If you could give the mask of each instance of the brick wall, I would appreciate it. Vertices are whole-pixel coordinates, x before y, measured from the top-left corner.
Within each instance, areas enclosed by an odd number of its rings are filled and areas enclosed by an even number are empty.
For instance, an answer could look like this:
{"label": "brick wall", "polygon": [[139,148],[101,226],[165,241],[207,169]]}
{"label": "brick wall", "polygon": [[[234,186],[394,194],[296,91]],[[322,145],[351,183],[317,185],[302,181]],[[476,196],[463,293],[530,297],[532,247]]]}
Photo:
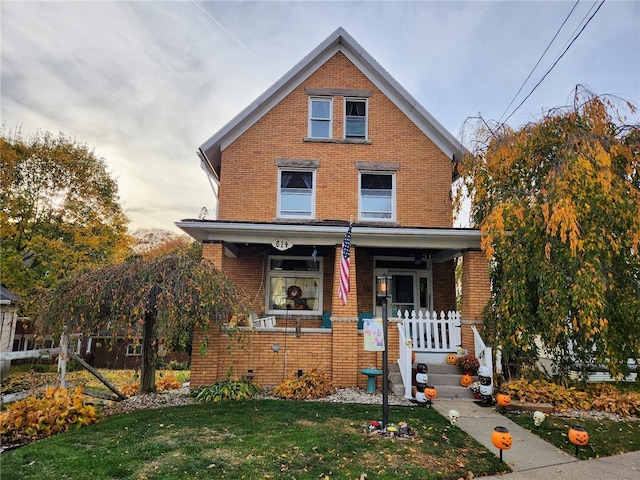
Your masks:
{"label": "brick wall", "polygon": [[438,313],[442,311],[446,312],[457,310],[456,303],[455,280],[455,262],[453,260],[442,263],[437,263],[433,264],[433,270],[432,274],[434,289],[434,310]]}
{"label": "brick wall", "polygon": [[462,306],[461,310],[463,322],[462,329],[462,341],[463,347],[474,353],[473,342],[473,333],[471,329],[471,325],[481,325],[483,318],[483,311],[489,301],[491,293],[490,289],[488,267],[488,261],[484,252],[476,251],[468,251],[463,254],[462,302]]}
{"label": "brick wall", "polygon": [[[452,212],[450,196],[451,178],[451,163],[437,147],[342,54],[338,53],[222,152],[221,181],[219,192],[219,219],[272,222],[276,217],[277,187],[277,172],[276,159],[312,159],[321,162],[316,171],[316,219],[349,219],[352,214],[357,219],[358,207],[358,171],[355,165],[357,161],[376,162],[400,162],[400,167],[397,173],[397,220],[402,226],[452,227]],[[369,101],[369,144],[326,143],[303,140],[307,135],[308,97],[304,92],[304,87],[330,87],[373,90]],[[344,97],[334,96],[333,131],[334,138],[343,138]]]}

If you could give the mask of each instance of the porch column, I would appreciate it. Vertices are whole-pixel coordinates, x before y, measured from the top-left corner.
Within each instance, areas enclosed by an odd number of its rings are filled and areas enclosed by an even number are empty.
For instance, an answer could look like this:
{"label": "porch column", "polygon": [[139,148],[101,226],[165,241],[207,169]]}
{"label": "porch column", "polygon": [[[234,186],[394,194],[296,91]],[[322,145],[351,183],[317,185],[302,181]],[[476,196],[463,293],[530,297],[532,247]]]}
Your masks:
{"label": "porch column", "polygon": [[210,242],[204,242],[202,246],[203,248],[202,253],[202,257],[212,262],[215,267],[220,271],[224,271],[224,266],[223,262],[224,256],[224,248],[223,244],[218,242],[214,243]]}
{"label": "porch column", "polygon": [[462,347],[475,354],[473,332],[471,328],[472,325],[482,325],[483,321],[483,311],[490,299],[489,263],[484,252],[480,251],[468,251],[463,253],[462,298]]}
{"label": "porch column", "polygon": [[347,298],[347,304],[343,305],[338,296],[340,281],[340,261],[342,254],[342,246],[338,245],[335,250],[335,254],[332,303],[332,382],[335,387],[349,387],[356,386],[358,381],[358,343],[360,338],[357,330],[358,314],[356,267],[356,249],[352,244],[350,252],[350,291]]}

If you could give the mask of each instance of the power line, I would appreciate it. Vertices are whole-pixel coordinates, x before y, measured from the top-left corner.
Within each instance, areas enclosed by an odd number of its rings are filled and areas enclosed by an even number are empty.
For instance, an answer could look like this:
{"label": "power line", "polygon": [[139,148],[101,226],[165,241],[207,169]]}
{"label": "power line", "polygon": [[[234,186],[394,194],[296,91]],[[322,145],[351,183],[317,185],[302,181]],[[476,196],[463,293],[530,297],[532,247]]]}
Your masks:
{"label": "power line", "polygon": [[544,57],[553,43],[568,20],[574,11],[578,4],[579,4],[580,0],[576,0],[576,1],[572,8],[562,23],[553,37],[536,63],[520,87],[514,96],[511,101],[505,109],[498,122],[499,124],[502,119],[518,96]]}
{"label": "power line", "polygon": [[598,12],[602,6],[605,2],[605,0],[602,0],[595,11],[589,18],[579,31],[573,38],[562,53],[558,57],[530,92],[520,103],[512,112],[502,123],[506,123],[534,92],[537,88],[544,80],[549,74],[577,39],[582,33],[586,27]]}

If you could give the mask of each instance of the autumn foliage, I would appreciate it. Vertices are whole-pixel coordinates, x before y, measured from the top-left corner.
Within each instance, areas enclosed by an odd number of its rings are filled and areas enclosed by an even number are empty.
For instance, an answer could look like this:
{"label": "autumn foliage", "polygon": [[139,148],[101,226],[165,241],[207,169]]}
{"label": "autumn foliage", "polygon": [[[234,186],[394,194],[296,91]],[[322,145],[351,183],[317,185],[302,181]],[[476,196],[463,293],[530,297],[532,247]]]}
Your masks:
{"label": "autumn foliage", "polygon": [[20,444],[49,436],[66,431],[71,428],[78,428],[97,422],[99,417],[94,407],[85,403],[85,398],[82,394],[82,387],[71,389],[48,387],[42,395],[30,395],[26,399],[12,403],[4,412],[0,413],[0,436],[3,444]]}
{"label": "autumn foliage", "polygon": [[[541,120],[514,131],[504,125],[483,124],[476,132],[478,147],[462,166],[461,171],[473,203],[472,218],[482,231],[482,246],[491,260],[492,299],[487,312],[487,332],[492,332],[492,344],[501,346],[507,361],[516,366],[535,362],[543,348],[559,369],[554,373],[565,376],[576,367],[586,378],[588,367],[604,365],[612,375],[628,374],[627,359],[640,357],[640,156],[640,126],[627,124],[614,100],[577,88],[573,106],[548,112]],[[635,115],[635,107],[622,103],[628,114]]]}

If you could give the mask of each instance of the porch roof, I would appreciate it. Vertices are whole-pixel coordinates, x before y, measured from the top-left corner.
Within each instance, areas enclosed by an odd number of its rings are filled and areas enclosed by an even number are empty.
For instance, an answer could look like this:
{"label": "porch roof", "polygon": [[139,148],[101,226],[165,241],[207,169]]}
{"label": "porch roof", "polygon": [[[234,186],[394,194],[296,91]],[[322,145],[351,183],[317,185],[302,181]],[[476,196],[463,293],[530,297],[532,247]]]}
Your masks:
{"label": "porch roof", "polygon": [[[336,246],[341,244],[345,235],[347,226],[344,222],[290,223],[270,223],[238,222],[207,220],[183,220],[175,223],[176,226],[200,242],[219,242],[229,244],[266,244],[271,245],[274,240],[285,238],[296,245]],[[440,228],[402,227],[390,225],[363,225],[353,224],[351,242],[356,247],[410,249],[426,249],[450,251],[480,250],[481,232],[477,229],[459,228]]]}

